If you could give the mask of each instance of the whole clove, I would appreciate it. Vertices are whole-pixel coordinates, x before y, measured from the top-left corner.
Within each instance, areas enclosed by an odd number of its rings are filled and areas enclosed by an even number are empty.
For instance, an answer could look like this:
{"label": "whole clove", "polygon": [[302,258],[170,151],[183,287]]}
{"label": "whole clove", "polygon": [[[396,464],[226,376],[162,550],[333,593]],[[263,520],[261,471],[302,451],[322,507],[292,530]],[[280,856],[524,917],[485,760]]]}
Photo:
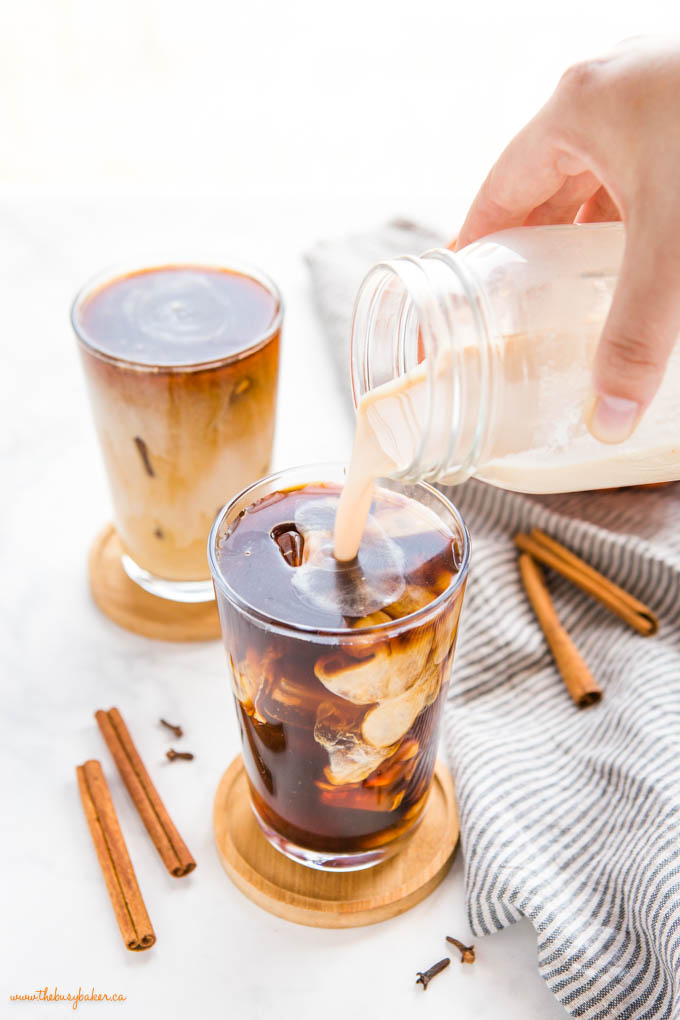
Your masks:
{"label": "whole clove", "polygon": [[146,472],[150,477],[154,477],[155,473],[152,465],[150,459],[147,445],[143,439],[139,436],[135,436],[134,441]]}
{"label": "whole clove", "polygon": [[159,723],[171,731],[177,738],[181,738],[183,735],[183,731],[180,725],[174,725],[165,720],[166,719],[161,718]]}
{"label": "whole clove", "polygon": [[475,962],[476,957],[475,956],[474,945],[466,946],[459,940],[453,937],[446,936],[446,941],[455,946],[461,952],[461,963],[467,963],[471,964]]}
{"label": "whole clove", "polygon": [[234,387],[230,396],[230,402],[232,403],[249,390],[252,384],[252,380],[246,376],[239,380],[239,381]]}
{"label": "whole clove", "polygon": [[424,972],[417,972],[417,978],[416,983],[421,983],[423,986],[423,990],[426,990],[428,985],[432,978],[448,967],[450,963],[450,959],[448,957],[439,961],[433,965]]}
{"label": "whole clove", "polygon": [[171,762],[177,759],[184,760],[194,760],[194,755],[193,753],[181,751],[179,752],[171,748],[166,752],[166,756]]}

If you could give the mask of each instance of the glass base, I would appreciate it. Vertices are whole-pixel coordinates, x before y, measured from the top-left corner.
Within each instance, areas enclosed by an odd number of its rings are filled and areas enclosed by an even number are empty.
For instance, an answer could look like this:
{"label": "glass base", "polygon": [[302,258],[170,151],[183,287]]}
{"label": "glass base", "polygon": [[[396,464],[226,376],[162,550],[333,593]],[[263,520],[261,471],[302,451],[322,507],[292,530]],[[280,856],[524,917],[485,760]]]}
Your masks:
{"label": "glass base", "polygon": [[251,801],[251,808],[262,831],[270,845],[290,860],[315,870],[327,872],[349,872],[367,869],[382,863],[394,855],[403,845],[403,839],[399,838],[393,843],[365,851],[338,853],[311,850],[293,843],[271,828],[260,816]]}
{"label": "glass base", "polygon": [[214,601],[215,597],[213,584],[211,580],[199,581],[177,581],[161,578],[143,569],[128,555],[124,553],[121,558],[123,568],[128,577],[135,583],[150,594],[170,601],[184,603],[201,603]]}

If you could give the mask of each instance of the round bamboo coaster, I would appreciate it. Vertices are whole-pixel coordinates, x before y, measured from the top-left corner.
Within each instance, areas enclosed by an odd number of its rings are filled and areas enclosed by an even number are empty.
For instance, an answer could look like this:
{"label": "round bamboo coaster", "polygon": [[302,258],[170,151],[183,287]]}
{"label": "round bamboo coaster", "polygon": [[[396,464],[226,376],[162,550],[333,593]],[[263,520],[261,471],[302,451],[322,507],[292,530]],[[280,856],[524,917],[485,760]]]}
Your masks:
{"label": "round bamboo coaster", "polygon": [[193,603],[181,603],[151,595],[132,581],[124,571],[121,560],[123,549],[114,525],[108,524],[95,539],[89,555],[89,577],[91,590],[95,603],[108,617],[121,626],[144,636],[161,640],[182,642],[212,640],[220,637],[219,619],[215,602]]}
{"label": "round bamboo coaster", "polygon": [[437,760],[431,793],[421,824],[400,852],[384,863],[362,871],[335,873],[317,871],[289,860],[268,843],[251,810],[243,759],[238,755],[223,775],[216,793],[213,818],[216,843],[222,864],[235,885],[258,906],[289,921],[320,928],[347,928],[375,923],[403,913],[422,900],[443,880],[451,865],[459,834],[458,816],[451,775],[443,763]]}

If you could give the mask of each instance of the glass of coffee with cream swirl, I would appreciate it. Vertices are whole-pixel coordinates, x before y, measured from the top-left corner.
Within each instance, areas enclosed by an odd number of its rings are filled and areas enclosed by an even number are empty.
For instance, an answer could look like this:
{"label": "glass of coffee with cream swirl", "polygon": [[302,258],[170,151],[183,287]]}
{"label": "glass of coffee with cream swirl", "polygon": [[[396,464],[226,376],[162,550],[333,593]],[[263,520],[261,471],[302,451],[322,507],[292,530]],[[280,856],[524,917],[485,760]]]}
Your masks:
{"label": "glass of coffee with cream swirl", "polygon": [[214,596],[206,554],[206,541],[214,516],[226,500],[269,469],[274,431],[282,304],[278,288],[264,273],[246,266],[172,261],[148,266],[126,266],[97,276],[78,293],[72,308],[72,323],[78,339],[97,432],[112,494],[115,525],[124,548],[123,565],[129,577],[152,594],[182,602],[208,601]]}
{"label": "glass of coffee with cream swirl", "polygon": [[324,464],[283,471],[252,485],[225,507],[213,525],[208,549],[254,814],[270,844],[292,859],[321,871],[356,870],[378,864],[396,852],[422,819],[432,782],[443,706],[451,672],[458,622],[468,572],[469,540],[464,521],[445,496],[424,483],[406,484],[386,478],[376,481],[356,557],[342,562],[334,554],[334,530],[339,499],[346,474],[344,466]]}

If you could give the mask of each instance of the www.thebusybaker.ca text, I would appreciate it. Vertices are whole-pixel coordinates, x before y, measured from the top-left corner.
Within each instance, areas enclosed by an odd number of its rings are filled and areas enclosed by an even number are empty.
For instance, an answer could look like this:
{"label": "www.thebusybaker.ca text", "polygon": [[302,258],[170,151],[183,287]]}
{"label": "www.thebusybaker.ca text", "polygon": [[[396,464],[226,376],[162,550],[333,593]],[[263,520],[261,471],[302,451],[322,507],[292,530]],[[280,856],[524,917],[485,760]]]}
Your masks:
{"label": "www.thebusybaker.ca text", "polygon": [[18,993],[10,995],[10,1001],[70,1002],[74,1011],[81,1002],[117,1002],[126,1001],[127,997],[120,993],[109,993],[97,992],[93,986],[90,992],[84,992],[80,986],[77,993],[73,992],[61,993],[56,985],[52,991],[46,986],[42,988],[28,993]]}

